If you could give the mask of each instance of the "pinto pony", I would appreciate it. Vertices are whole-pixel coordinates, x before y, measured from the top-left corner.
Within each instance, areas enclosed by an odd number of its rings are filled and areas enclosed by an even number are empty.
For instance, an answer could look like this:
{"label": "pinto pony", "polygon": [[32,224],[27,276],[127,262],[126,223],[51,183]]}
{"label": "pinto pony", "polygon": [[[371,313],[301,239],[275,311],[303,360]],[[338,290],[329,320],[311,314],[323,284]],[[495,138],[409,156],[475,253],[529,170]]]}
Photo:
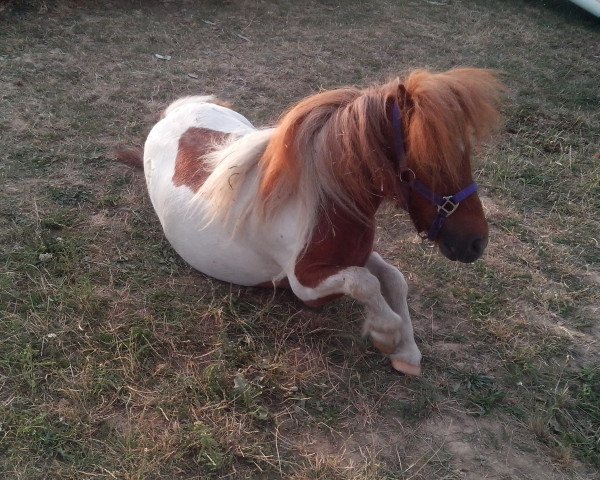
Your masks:
{"label": "pinto pony", "polygon": [[246,286],[282,286],[290,288],[305,303],[315,307],[346,294],[365,305],[366,315],[363,330],[397,370],[414,376],[420,373],[421,354],[415,342],[407,301],[407,284],[401,272],[373,251],[376,212],[385,199],[408,212],[417,231],[425,233],[448,259],[471,263],[481,256],[488,242],[488,228],[472,175],[470,158],[473,142],[486,138],[499,120],[498,103],[503,86],[490,71],[465,67],[438,74],[420,70],[380,86],[364,89],[346,88],[322,92],[304,99],[288,111],[275,128],[256,129],[247,119],[210,96],[184,97],[170,105],[148,135],[143,155],[124,150],[117,156],[123,163],[143,165],[150,197],[169,242],[185,261],[196,269],[220,280]]}

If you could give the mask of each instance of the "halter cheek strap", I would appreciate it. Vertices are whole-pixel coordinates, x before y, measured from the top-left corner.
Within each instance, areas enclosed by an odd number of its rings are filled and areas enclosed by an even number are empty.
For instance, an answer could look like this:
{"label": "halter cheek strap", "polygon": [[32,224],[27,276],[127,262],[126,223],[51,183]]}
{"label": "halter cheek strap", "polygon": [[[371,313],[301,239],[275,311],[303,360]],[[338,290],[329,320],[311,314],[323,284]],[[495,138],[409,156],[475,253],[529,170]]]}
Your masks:
{"label": "halter cheek strap", "polygon": [[[396,158],[400,181],[408,186],[410,190],[414,190],[431,202],[437,207],[437,214],[433,221],[428,233],[427,238],[432,241],[437,238],[446,219],[459,207],[460,203],[472,195],[476,193],[478,189],[477,184],[473,182],[461,191],[453,195],[447,196],[441,196],[431,191],[427,186],[417,179],[413,171],[406,166],[405,144],[401,120],[401,114],[399,106],[396,100],[393,105],[392,110],[392,124],[394,132],[394,141]],[[403,176],[408,171],[408,177]],[[408,201],[406,207],[408,209]]]}

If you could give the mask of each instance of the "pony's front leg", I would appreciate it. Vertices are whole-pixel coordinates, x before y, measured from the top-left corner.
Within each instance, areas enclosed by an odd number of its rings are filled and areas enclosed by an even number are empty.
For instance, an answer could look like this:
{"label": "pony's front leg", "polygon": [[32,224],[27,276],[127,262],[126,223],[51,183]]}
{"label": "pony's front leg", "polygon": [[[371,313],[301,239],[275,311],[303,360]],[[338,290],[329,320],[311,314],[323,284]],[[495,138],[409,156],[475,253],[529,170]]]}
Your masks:
{"label": "pony's front leg", "polygon": [[385,262],[379,254],[372,252],[366,264],[366,268],[379,280],[381,287],[381,293],[392,310],[402,318],[398,326],[400,336],[385,336],[387,324],[376,317],[368,318],[365,327],[373,339],[374,345],[381,351],[390,356],[394,368],[406,373],[419,374],[420,370],[421,353],[415,342],[412,324],[407,303],[408,286],[403,274],[395,267]]}
{"label": "pony's front leg", "polygon": [[[382,294],[382,285],[379,278],[367,268],[361,267],[348,267],[341,270],[337,267],[323,266],[313,266],[309,271],[304,271],[297,275],[293,273],[288,274],[290,286],[296,295],[308,305],[319,305],[320,301],[338,295],[348,295],[365,305],[366,309],[366,330],[372,337],[375,345],[389,345],[394,368],[407,374],[418,375],[420,371],[420,353],[417,348],[412,357],[406,357],[395,346],[414,343],[411,324],[407,329],[405,319],[391,307]],[[411,339],[404,343],[402,336],[408,331]],[[385,288],[390,289],[388,278],[384,275],[386,284]]]}

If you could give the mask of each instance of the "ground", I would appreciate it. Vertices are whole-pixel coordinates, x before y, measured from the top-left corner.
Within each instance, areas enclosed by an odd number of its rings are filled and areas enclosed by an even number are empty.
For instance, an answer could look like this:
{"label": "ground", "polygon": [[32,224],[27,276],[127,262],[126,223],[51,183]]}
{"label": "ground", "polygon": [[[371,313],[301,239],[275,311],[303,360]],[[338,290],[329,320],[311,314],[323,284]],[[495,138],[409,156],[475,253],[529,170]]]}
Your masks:
{"label": "ground", "polygon": [[[597,20],[567,2],[456,0],[359,1],[79,2],[16,1],[0,4],[0,474],[6,479],[208,479],[600,479],[600,378],[598,313],[600,302],[600,105],[599,96],[600,33]],[[173,99],[192,93],[213,93],[229,101],[257,125],[271,125],[288,106],[319,89],[381,82],[418,66],[440,70],[456,66],[498,68],[510,90],[504,106],[505,123],[493,142],[477,154],[477,176],[491,230],[491,243],[483,259],[469,266],[450,262],[416,237],[404,213],[388,209],[380,213],[377,250],[406,274],[417,340],[424,354],[422,378],[402,377],[360,335],[361,307],[346,299],[321,310],[308,310],[291,295],[223,284],[193,271],[181,261],[165,241],[139,174],[112,161],[111,149],[120,144],[140,145],[161,110]]]}

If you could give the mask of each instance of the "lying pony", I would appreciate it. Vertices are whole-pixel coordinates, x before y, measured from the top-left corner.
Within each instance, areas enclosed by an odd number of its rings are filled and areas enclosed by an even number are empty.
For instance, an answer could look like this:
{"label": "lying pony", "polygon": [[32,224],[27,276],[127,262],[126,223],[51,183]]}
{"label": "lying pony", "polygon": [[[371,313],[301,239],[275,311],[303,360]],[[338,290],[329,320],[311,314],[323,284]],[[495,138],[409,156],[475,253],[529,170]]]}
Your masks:
{"label": "lying pony", "polygon": [[490,71],[465,67],[438,74],[415,70],[404,79],[365,89],[344,88],[311,95],[290,109],[275,128],[257,129],[243,116],[211,96],[183,97],[170,105],[148,135],[142,155],[126,149],[118,153],[119,161],[143,167],[150,197],[168,240],[181,257],[195,269],[220,280],[246,286],[278,286],[290,288],[303,302],[314,307],[347,294],[366,306],[365,331],[378,349],[390,358],[394,369],[412,375],[420,374],[421,353],[415,342],[407,302],[407,284],[401,272],[374,252],[375,214],[384,200],[390,200],[409,214],[416,229],[438,244],[442,254],[453,261],[472,262],[481,256],[488,242],[488,228],[471,171],[472,142],[486,138],[499,120],[498,101],[503,87]]}

